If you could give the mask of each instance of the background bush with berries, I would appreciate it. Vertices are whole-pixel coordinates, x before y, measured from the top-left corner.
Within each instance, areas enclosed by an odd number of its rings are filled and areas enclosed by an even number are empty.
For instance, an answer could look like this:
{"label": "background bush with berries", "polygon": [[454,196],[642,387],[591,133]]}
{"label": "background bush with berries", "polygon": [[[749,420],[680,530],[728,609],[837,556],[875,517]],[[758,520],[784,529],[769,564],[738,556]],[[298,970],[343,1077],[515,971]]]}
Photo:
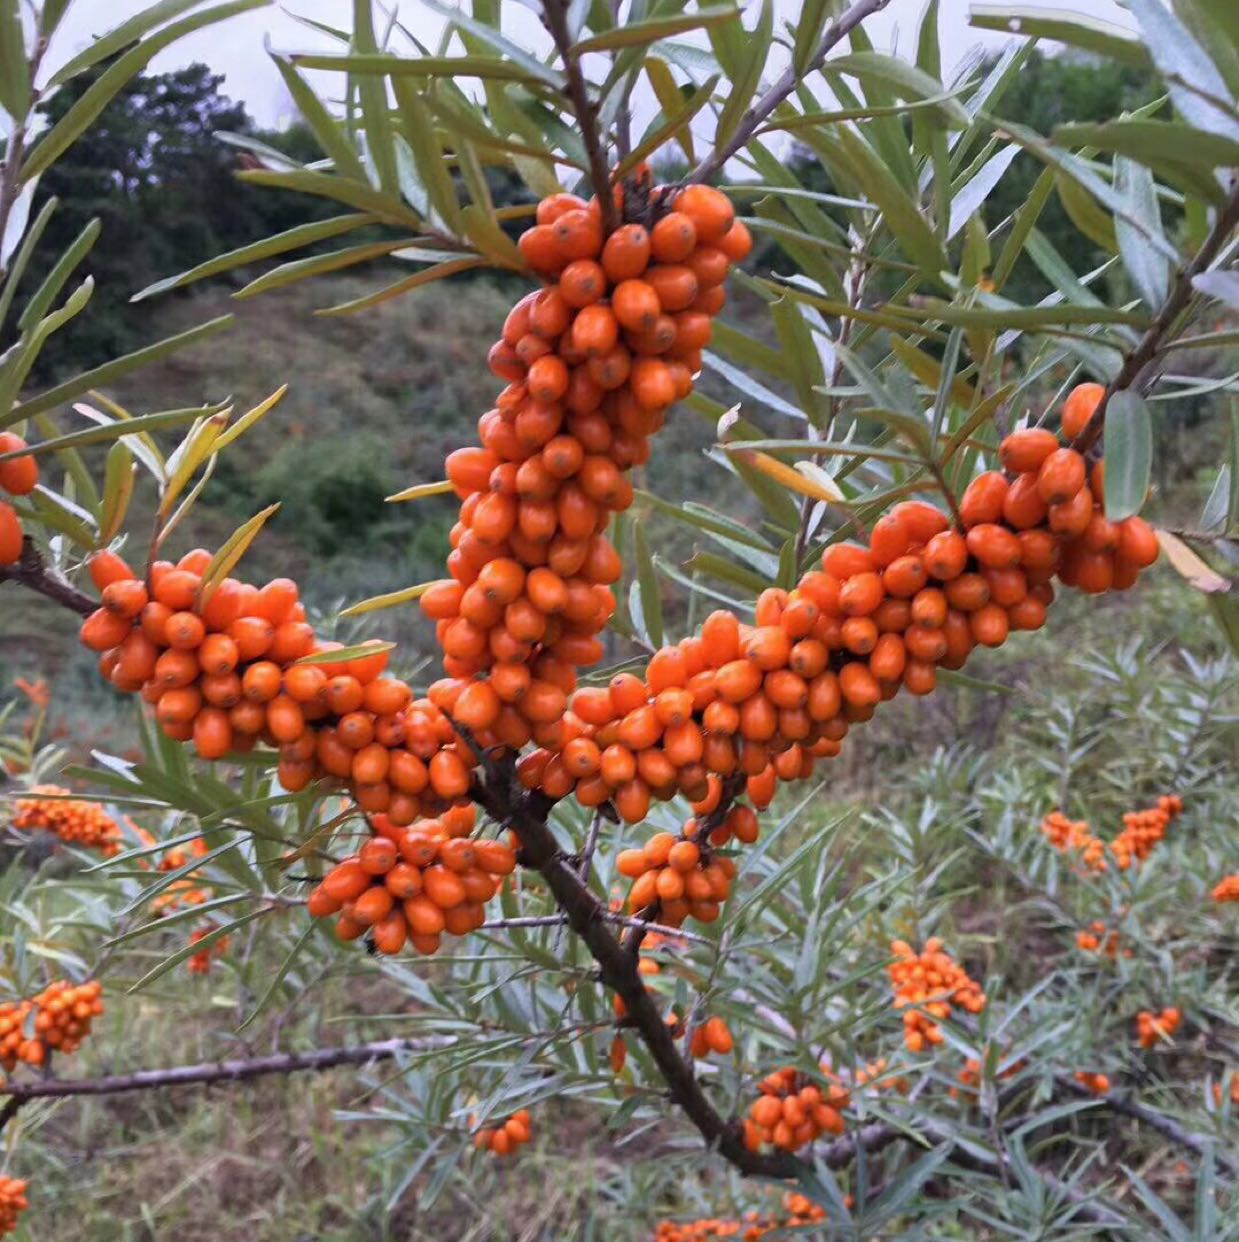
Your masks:
{"label": "background bush with berries", "polygon": [[[973,25],[1018,33],[999,57],[942,71],[937,3],[907,17],[914,58],[876,51],[864,22],[896,0],[808,4],[790,20],[765,6],[542,4],[519,21],[496,3],[449,10],[433,50],[408,21],[358,0],[335,53],[271,53],[318,149],[305,160],[235,132],[246,186],[316,201],[312,218],[129,292],[138,303],[242,271],[241,301],[348,288],[304,333],[470,297],[433,369],[477,373],[441,472],[406,481],[394,524],[360,499],[401,443],[441,434],[425,415],[386,426],[384,442],[267,480],[330,530],[406,529],[444,568],[412,584],[367,566],[288,577],[277,501],[225,526],[206,500],[244,457],[314,433],[322,404],[292,405],[313,374],[270,374],[260,395],[151,412],[142,388],[170,357],[210,360],[232,317],[217,315],[82,371],[45,368],[91,311],[96,220],[50,257],[42,241],[61,204],[36,190],[162,47],[263,3],[154,5],[51,73],[45,62],[66,4],[0,11],[3,281],[0,285],[0,596],[56,656],[51,687],[27,667],[0,722],[5,765],[0,1229],[39,1237],[72,1203],[87,1236],[446,1237],[1069,1236],[1227,1237],[1234,1230],[1239,1041],[1234,1000],[1236,543],[1239,437],[1233,416],[1239,145],[1235,16],[1218,0],[1136,0],[1133,30],[1017,6],[977,6]],[[1035,131],[1003,110],[1042,37],[1147,75],[1153,96],[1122,115]],[[1217,451],[1198,482],[1158,462],[1183,428]],[[1075,271],[1038,224],[1051,208],[1068,218],[1097,262]],[[132,1154],[172,1133],[178,1156],[150,1174]],[[109,742],[75,706],[75,686],[117,732]],[[992,204],[1030,171],[1032,187],[1004,214]],[[231,1197],[237,1150],[255,1192]],[[284,325],[268,314],[243,329],[274,340]],[[426,332],[409,331],[399,350],[432,352]]]}

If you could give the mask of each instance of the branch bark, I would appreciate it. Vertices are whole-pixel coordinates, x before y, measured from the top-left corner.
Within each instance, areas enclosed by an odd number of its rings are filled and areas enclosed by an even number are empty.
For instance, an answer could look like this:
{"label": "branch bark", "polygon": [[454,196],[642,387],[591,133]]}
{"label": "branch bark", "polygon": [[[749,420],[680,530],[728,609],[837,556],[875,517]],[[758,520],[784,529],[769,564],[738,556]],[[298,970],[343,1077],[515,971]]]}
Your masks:
{"label": "branch bark", "polygon": [[521,791],[510,769],[500,775],[492,770],[488,780],[473,790],[476,800],[499,822],[514,831],[521,842],[521,863],[541,873],[573,931],[581,937],[599,966],[603,983],[619,995],[627,1009],[628,1028],[636,1032],[657,1065],[673,1102],[679,1106],[710,1146],[743,1173],[781,1179],[795,1178],[804,1167],[798,1159],[785,1153],[754,1153],[745,1146],[739,1124],[722,1116],[707,1097],[690,1064],[681,1056],[669,1028],[640,976],[637,958],[608,930],[605,907],[587,886],[560,847],[546,819],[553,804],[539,793]]}
{"label": "branch bark", "polygon": [[98,602],[76,588],[56,572],[48,569],[31,539],[28,535],[24,540],[21,559],[16,565],[0,566],[0,583],[11,581],[22,585],[83,616],[89,615],[99,606]]}
{"label": "branch bark", "polygon": [[715,148],[684,180],[684,184],[704,182],[719,172],[732,157],[753,138],[754,134],[777,108],[809,74],[821,68],[829,53],[857,26],[869,17],[887,7],[891,0],[860,0],[843,13],[827,30],[808,64],[801,73],[791,65],[781,76],[746,112],[731,139],[726,143]]}
{"label": "branch bark", "polygon": [[566,94],[579,125],[590,168],[590,179],[600,205],[604,235],[609,235],[618,223],[614,200],[610,188],[610,174],[605,150],[598,124],[598,108],[590,98],[588,84],[582,71],[579,58],[574,51],[567,22],[568,0],[544,0],[543,8],[544,20],[564,65],[567,82]]}
{"label": "branch bark", "polygon": [[1118,374],[1107,387],[1104,396],[1089,421],[1071,444],[1080,453],[1087,452],[1102,435],[1106,405],[1116,392],[1135,389],[1142,390],[1148,386],[1148,370],[1194,293],[1193,278],[1205,271],[1217,256],[1239,223],[1239,183],[1219,211],[1212,228],[1193,259],[1178,273],[1167,297],[1143,337],[1125,358]]}

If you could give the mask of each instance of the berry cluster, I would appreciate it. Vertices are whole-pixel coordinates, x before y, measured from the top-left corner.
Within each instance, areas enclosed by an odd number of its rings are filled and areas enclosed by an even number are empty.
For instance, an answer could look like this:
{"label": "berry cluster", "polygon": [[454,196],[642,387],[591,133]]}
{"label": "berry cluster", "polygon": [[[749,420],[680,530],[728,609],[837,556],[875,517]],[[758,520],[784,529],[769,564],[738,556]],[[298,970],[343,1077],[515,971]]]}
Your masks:
{"label": "berry cluster", "polygon": [[904,940],[891,941],[891,949],[896,958],[887,969],[895,990],[894,1007],[904,1009],[905,1044],[911,1052],[920,1052],[928,1045],[941,1044],[945,1037],[937,1020],[949,1018],[953,1006],[972,1014],[981,1013],[987,1000],[980,987],[942,948],[941,940],[932,936],[918,955]]}
{"label": "berry cluster", "polygon": [[1055,810],[1046,815],[1041,824],[1041,831],[1053,847],[1061,853],[1078,853],[1081,861],[1086,868],[1092,871],[1101,872],[1108,870],[1105,841],[1091,833],[1088,821],[1072,821],[1059,811]]}
{"label": "berry cluster", "polygon": [[[27,1182],[0,1174],[0,1235],[8,1234],[16,1230],[20,1213],[28,1208],[27,1194]],[[3,514],[0,512],[0,525],[3,521]]]}
{"label": "berry cluster", "polygon": [[1219,903],[1234,902],[1239,901],[1239,873],[1234,873],[1225,877],[1217,883],[1211,892],[1212,901]]}
{"label": "berry cluster", "polygon": [[52,833],[65,843],[88,849],[98,849],[109,858],[120,851],[121,832],[119,827],[97,803],[68,798],[69,790],[53,785],[40,785],[32,788],[29,796],[16,800],[11,826],[15,829],[26,831],[42,830]]}
{"label": "berry cluster", "polygon": [[734,1040],[730,1029],[722,1018],[715,1016],[709,1018],[694,1029],[690,1045],[691,1054],[694,1058],[703,1059],[712,1054],[723,1055],[730,1054],[734,1047]]}
{"label": "berry cluster", "polygon": [[0,1067],[10,1074],[19,1062],[41,1067],[51,1051],[70,1053],[76,1051],[85,1037],[90,1033],[93,1019],[103,1012],[101,997],[102,987],[97,980],[74,986],[63,979],[54,982],[33,998],[0,1004]]}
{"label": "berry cluster", "polygon": [[442,934],[466,935],[484,923],[484,907],[517,864],[511,846],[498,840],[470,838],[477,817],[471,802],[449,807],[438,818],[422,820],[412,829],[395,825],[387,815],[377,813],[370,820],[376,834],[356,854],[338,863],[312,892],[307,906],[314,917],[337,916],[336,931],[341,940],[354,940],[369,931],[375,945],[382,953],[397,954],[407,942],[421,954],[433,954],[440,946]]}
{"label": "berry cluster", "polygon": [[[655,833],[642,848],[622,851],[616,860],[619,873],[636,881],[629,892],[628,905],[634,912],[657,907],[661,921],[677,927],[690,915],[701,922],[710,923],[718,918],[721,904],[728,896],[737,871],[736,863],[730,857],[704,852],[722,839],[699,843],[700,826],[696,819],[689,819],[680,837],[668,832]],[[727,821],[751,823],[756,828],[756,816],[748,807],[736,806],[728,814]],[[716,838],[720,829],[709,835]]]}
{"label": "berry cluster", "polygon": [[[642,210],[658,217],[651,227],[629,222],[604,237],[600,207],[563,193],[539,203],[536,225],[520,238],[521,251],[548,285],[517,303],[489,357],[491,369],[509,385],[479,423],[480,446],[458,449],[446,458],[447,475],[462,502],[447,563],[451,577],[429,588],[420,603],[435,623],[447,675],[456,682],[443,706],[483,744],[521,748],[532,740],[558,751],[574,740],[563,718],[580,667],[596,663],[604,652],[598,636],[616,608],[611,586],[621,575],[619,556],[604,534],[612,513],[627,509],[634,495],[627,471],[649,459],[650,437],[662,427],[670,404],[690,394],[715,315],[725,300],[722,287],[731,263],[747,255],[752,242],[724,194],[698,185],[678,192],[655,190],[642,194]],[[621,211],[627,195],[616,191]]]}
{"label": "berry cluster", "polygon": [[518,1148],[531,1140],[532,1135],[530,1115],[528,1110],[521,1109],[499,1126],[482,1128],[476,1131],[473,1139],[475,1148],[489,1151],[500,1157],[514,1155]]}
{"label": "berry cluster", "polygon": [[1149,856],[1155,846],[1164,838],[1167,827],[1183,810],[1183,800],[1177,795],[1163,795],[1153,808],[1125,813],[1123,817],[1124,829],[1112,842],[1110,847],[1119,869],[1125,871],[1135,862],[1142,862]]}
{"label": "berry cluster", "polygon": [[1095,1095],[1102,1096],[1108,1094],[1111,1089],[1111,1082],[1108,1076],[1103,1073],[1082,1071],[1075,1071],[1074,1076],[1075,1080]]}
{"label": "berry cluster", "polygon": [[[1120,952],[1120,933],[1116,930],[1108,930],[1106,924],[1099,920],[1094,920],[1088,930],[1081,930],[1076,933],[1076,945],[1082,951],[1103,954],[1114,961]],[[1122,948],[1123,957],[1133,957],[1132,949]]]}
{"label": "berry cluster", "polygon": [[1136,1031],[1139,1044],[1143,1049],[1150,1049],[1162,1041],[1168,1042],[1182,1023],[1182,1012],[1176,1007],[1167,1007],[1157,1013],[1147,1010],[1140,1010],[1136,1017]]}
{"label": "berry cluster", "polygon": [[[214,961],[227,953],[230,942],[229,936],[223,936],[192,955],[187,962],[189,972],[193,974],[209,974]],[[196,945],[217,929],[218,925],[209,920],[203,927],[192,931],[189,937],[189,945]]]}
{"label": "berry cluster", "polygon": [[843,1085],[833,1082],[821,1087],[794,1067],[786,1067],[768,1075],[759,1085],[761,1093],[751,1106],[743,1125],[744,1141],[750,1151],[759,1151],[767,1144],[791,1153],[813,1142],[824,1134],[842,1135],[846,1126],[841,1112],[850,1104],[850,1093]]}
{"label": "berry cluster", "polygon": [[[956,1076],[957,1084],[949,1088],[948,1093],[954,1099],[964,1099],[971,1102],[975,1102],[983,1076],[983,1067],[980,1058],[968,1057]],[[999,1080],[1007,1080],[1013,1078],[1027,1066],[1025,1060],[1017,1060],[997,1075]]]}
{"label": "berry cluster", "polygon": [[724,1239],[734,1239],[738,1242],[755,1242],[771,1234],[782,1236],[782,1231],[820,1223],[826,1219],[826,1211],[801,1194],[788,1192],[783,1198],[783,1213],[775,1215],[763,1215],[755,1210],[748,1212],[743,1219],[705,1218],[687,1222],[659,1221],[653,1242],[713,1242]]}
{"label": "berry cluster", "polygon": [[[0,462],[0,492],[18,496],[28,495],[38,483],[39,471],[34,455],[26,454]],[[23,529],[18,515],[10,504],[0,499],[0,565],[16,564],[20,560],[23,546]],[[13,432],[0,432],[0,456],[11,453],[20,453],[28,447],[26,441]]]}

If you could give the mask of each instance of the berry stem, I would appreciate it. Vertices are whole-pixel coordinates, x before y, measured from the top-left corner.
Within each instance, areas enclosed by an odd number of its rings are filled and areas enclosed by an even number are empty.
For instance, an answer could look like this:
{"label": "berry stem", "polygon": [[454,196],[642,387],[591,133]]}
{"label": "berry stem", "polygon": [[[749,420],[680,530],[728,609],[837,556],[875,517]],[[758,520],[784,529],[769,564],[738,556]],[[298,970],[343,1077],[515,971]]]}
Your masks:
{"label": "berry stem", "polygon": [[0,582],[11,581],[18,583],[68,608],[82,616],[87,616],[98,607],[98,603],[74,587],[57,573],[48,569],[30,537],[26,536],[23,542],[22,558],[14,565],[0,566]]}
{"label": "berry stem", "polygon": [[760,1154],[749,1151],[736,1124],[725,1119],[714,1107],[682,1054],[638,971],[636,958],[608,929],[604,906],[582,881],[575,867],[562,851],[546,819],[553,803],[539,792],[522,793],[487,782],[474,788],[475,799],[494,819],[514,831],[521,841],[520,861],[542,875],[573,930],[581,937],[599,966],[602,981],[622,998],[632,1028],[638,1033],[662,1075],[669,1094],[710,1145],[742,1173],[783,1179],[796,1177],[803,1167],[800,1161],[785,1153]]}
{"label": "berry stem", "polygon": [[566,96],[579,124],[590,167],[590,179],[601,210],[604,236],[609,236],[617,226],[618,220],[609,182],[608,163],[598,123],[598,109],[589,96],[588,85],[582,71],[578,55],[574,50],[567,23],[568,0],[543,0],[544,20],[564,65],[566,77]]}
{"label": "berry stem", "polygon": [[792,64],[780,77],[747,111],[730,140],[717,147],[684,178],[684,184],[705,182],[721,170],[729,160],[753,138],[757,130],[808,76],[820,68],[833,48],[849,35],[852,30],[870,16],[886,8],[891,0],[859,0],[830,25],[808,64],[800,71]]}
{"label": "berry stem", "polygon": [[1165,300],[1143,337],[1125,358],[1118,374],[1108,385],[1102,398],[1091,417],[1070,446],[1083,454],[1098,441],[1102,434],[1106,407],[1110,398],[1118,391],[1147,389],[1152,379],[1149,371],[1173,327],[1195,292],[1193,280],[1208,268],[1239,225],[1239,184],[1219,210],[1212,228],[1194,257],[1177,275]]}

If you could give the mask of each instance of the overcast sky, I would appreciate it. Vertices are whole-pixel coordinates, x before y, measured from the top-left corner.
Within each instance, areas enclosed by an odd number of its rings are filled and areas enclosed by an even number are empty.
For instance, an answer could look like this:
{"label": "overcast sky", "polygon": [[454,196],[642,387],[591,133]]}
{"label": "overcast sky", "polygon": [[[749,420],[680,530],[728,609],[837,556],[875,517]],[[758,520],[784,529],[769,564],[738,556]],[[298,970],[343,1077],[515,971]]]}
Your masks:
{"label": "overcast sky", "polygon": [[[327,37],[295,21],[293,13],[341,27],[350,25],[351,0],[291,0],[287,3],[237,17],[186,38],[155,59],[154,70],[165,71],[193,61],[203,61],[225,76],[224,93],[243,102],[262,126],[287,123],[293,110],[280,80],[264,50],[264,37],[279,51],[338,50]],[[57,33],[48,58],[49,72],[100,34],[147,6],[150,0],[74,0]],[[967,23],[968,0],[941,0],[941,42],[947,72],[977,42],[993,47],[1005,37],[972,30]],[[891,0],[889,8],[865,23],[877,47],[911,52],[923,0]],[[1113,0],[1022,0],[1040,7],[1071,11],[1131,25],[1130,15]],[[415,0],[399,0],[400,20],[427,43],[435,42],[444,20]],[[519,3],[504,4],[505,26],[518,36],[532,29],[533,15]],[[787,21],[797,11],[799,0],[777,0],[779,14]]]}

